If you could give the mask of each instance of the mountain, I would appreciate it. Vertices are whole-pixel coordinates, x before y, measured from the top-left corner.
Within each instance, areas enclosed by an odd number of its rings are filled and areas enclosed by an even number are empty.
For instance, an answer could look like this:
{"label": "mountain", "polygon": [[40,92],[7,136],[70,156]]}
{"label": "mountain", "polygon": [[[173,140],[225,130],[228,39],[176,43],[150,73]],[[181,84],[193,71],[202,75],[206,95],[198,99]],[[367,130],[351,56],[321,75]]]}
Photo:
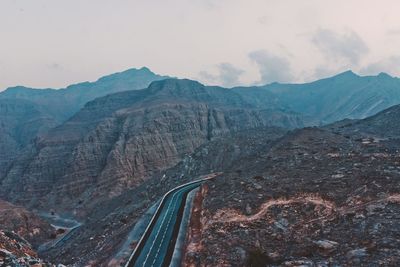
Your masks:
{"label": "mountain", "polygon": [[70,117],[85,105],[85,103],[98,97],[121,91],[134,90],[145,88],[153,81],[168,78],[153,73],[147,68],[133,69],[103,77],[92,83],[89,82],[72,85],[66,88],[57,90],[53,89],[34,89],[18,86],[20,87],[9,88],[0,94],[0,178],[7,171],[11,163],[26,145],[31,143],[37,136],[45,133],[50,129],[58,125]]}
{"label": "mountain", "polygon": [[[291,112],[301,114],[304,125],[319,125],[329,123],[346,118],[355,119],[363,118],[374,114],[390,106],[400,103],[400,84],[398,79],[383,73],[377,76],[361,77],[349,71],[333,77],[306,84],[280,84],[276,83],[258,88],[254,87],[247,88],[243,87],[233,88],[232,91],[241,96],[242,100],[256,108],[278,110],[287,114]],[[83,107],[85,103],[99,97],[121,91],[142,89],[148,86],[152,81],[164,79],[168,77],[155,74],[145,67],[140,69],[132,69],[104,77],[93,83],[86,82],[70,86],[61,90],[47,89],[38,90],[22,87],[10,88],[0,94],[1,111],[0,116],[0,150],[1,154],[0,163],[1,168],[0,177],[22,148],[33,140],[37,135],[45,132],[69,118]],[[96,112],[107,114],[110,110],[100,106]],[[76,131],[85,131],[86,129],[75,127]],[[170,94],[170,98],[173,102],[174,95]],[[18,109],[11,108],[18,104]],[[218,87],[210,87],[218,91]],[[80,116],[88,110],[86,109]],[[124,97],[124,94],[118,96]]]}
{"label": "mountain", "polygon": [[321,124],[325,124],[340,120],[347,118],[352,119],[360,119],[365,118],[389,107],[400,103],[400,79],[392,77],[386,74],[382,73],[376,76],[368,76],[362,77],[357,75],[350,71],[347,71],[336,76],[304,84],[283,84],[275,83],[261,87],[273,94],[283,106],[287,107],[294,111],[310,117]]}
{"label": "mountain", "polygon": [[102,198],[117,196],[129,188],[134,188],[153,175],[177,164],[183,156],[191,153],[199,146],[215,138],[232,132],[259,127],[274,126],[286,128],[303,127],[301,115],[282,111],[276,107],[260,108],[250,103],[241,95],[232,90],[218,87],[208,87],[194,81],[188,80],[167,79],[162,81],[153,82],[147,89],[122,92],[113,94],[91,101],[70,119],[37,138],[33,144],[25,149],[23,155],[14,161],[12,166],[2,178],[0,191],[2,197],[27,205],[52,207],[56,210],[78,207],[82,209]]}
{"label": "mountain", "polygon": [[131,69],[103,77],[94,82],[87,82],[75,84],[62,89],[34,89],[20,86],[9,88],[0,93],[0,99],[23,99],[34,103],[38,105],[55,119],[59,122],[63,122],[75,113],[89,101],[102,96],[113,93],[122,91],[142,89],[147,87],[151,82],[168,78],[167,76],[161,76],[154,73],[144,66],[142,69]]}

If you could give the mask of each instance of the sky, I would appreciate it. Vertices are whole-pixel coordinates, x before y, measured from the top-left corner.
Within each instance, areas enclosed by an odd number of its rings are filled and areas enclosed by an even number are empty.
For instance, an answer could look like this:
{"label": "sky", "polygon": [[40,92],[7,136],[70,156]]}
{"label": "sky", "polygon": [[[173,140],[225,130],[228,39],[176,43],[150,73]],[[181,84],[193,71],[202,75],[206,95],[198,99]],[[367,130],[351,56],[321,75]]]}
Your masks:
{"label": "sky", "polygon": [[383,72],[400,77],[400,1],[394,0],[196,0],[0,0],[0,91],[11,86],[22,85],[38,88],[61,88],[74,83],[96,80],[102,76],[132,68],[147,67],[159,74],[198,80],[206,84],[228,86],[262,84],[277,82],[301,83],[327,77],[350,69],[361,75],[373,75]]}

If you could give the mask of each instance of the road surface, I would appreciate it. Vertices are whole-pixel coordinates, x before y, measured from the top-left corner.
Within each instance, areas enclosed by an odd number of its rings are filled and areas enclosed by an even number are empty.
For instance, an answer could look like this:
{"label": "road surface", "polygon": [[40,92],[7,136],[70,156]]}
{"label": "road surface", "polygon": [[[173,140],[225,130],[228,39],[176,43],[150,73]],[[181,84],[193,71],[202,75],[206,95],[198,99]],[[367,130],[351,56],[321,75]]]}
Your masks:
{"label": "road surface", "polygon": [[159,207],[130,258],[124,267],[148,267],[169,266],[175,246],[180,227],[188,193],[205,181],[201,180],[184,185],[176,188],[167,193],[162,200]]}

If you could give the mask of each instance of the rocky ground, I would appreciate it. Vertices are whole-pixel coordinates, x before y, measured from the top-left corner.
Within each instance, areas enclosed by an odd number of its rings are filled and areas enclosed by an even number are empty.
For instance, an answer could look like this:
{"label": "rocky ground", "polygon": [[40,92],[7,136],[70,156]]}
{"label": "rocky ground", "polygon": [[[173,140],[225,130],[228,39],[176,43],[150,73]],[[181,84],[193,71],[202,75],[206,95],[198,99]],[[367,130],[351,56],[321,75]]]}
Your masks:
{"label": "rocky ground", "polygon": [[[23,267],[35,266],[36,267],[52,267],[56,266],[39,258],[37,254],[30,244],[26,240],[22,238],[17,234],[13,232],[6,231],[0,230],[0,266]],[[64,265],[57,265],[57,267],[60,267]]]}
{"label": "rocky ground", "polygon": [[[400,155],[398,151],[400,144],[393,134],[387,140],[381,124],[379,131],[375,131],[370,120],[329,126],[323,129],[313,128],[292,131],[269,146],[259,147],[253,152],[256,157],[241,158],[233,163],[234,168],[212,181],[208,182],[199,195],[192,220],[184,266],[398,266],[400,262]],[[387,114],[382,114],[375,121],[388,121],[385,127],[390,128],[391,121],[387,119]]]}
{"label": "rocky ground", "polygon": [[56,230],[47,222],[42,219],[38,216],[22,207],[0,200],[0,266],[15,266],[19,267],[30,266],[55,266],[43,260],[38,256],[36,251],[39,245],[54,239],[56,236]]}
{"label": "rocky ground", "polygon": [[25,239],[31,244],[35,247],[45,242],[55,238],[56,231],[50,224],[33,213],[28,211],[24,208],[19,206],[14,205],[8,202],[0,200],[0,230],[13,231],[20,236]]}

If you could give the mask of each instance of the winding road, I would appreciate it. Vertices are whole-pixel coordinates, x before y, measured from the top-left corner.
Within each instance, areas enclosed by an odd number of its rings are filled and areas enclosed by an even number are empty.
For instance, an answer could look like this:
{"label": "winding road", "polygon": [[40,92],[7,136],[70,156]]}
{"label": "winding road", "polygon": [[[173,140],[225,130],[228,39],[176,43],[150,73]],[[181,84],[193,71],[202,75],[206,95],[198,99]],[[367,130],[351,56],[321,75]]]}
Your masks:
{"label": "winding road", "polygon": [[125,266],[126,267],[148,267],[169,266],[172,258],[177,238],[181,224],[186,201],[188,193],[202,184],[205,180],[200,180],[179,186],[165,194],[157,210],[131,256]]}

